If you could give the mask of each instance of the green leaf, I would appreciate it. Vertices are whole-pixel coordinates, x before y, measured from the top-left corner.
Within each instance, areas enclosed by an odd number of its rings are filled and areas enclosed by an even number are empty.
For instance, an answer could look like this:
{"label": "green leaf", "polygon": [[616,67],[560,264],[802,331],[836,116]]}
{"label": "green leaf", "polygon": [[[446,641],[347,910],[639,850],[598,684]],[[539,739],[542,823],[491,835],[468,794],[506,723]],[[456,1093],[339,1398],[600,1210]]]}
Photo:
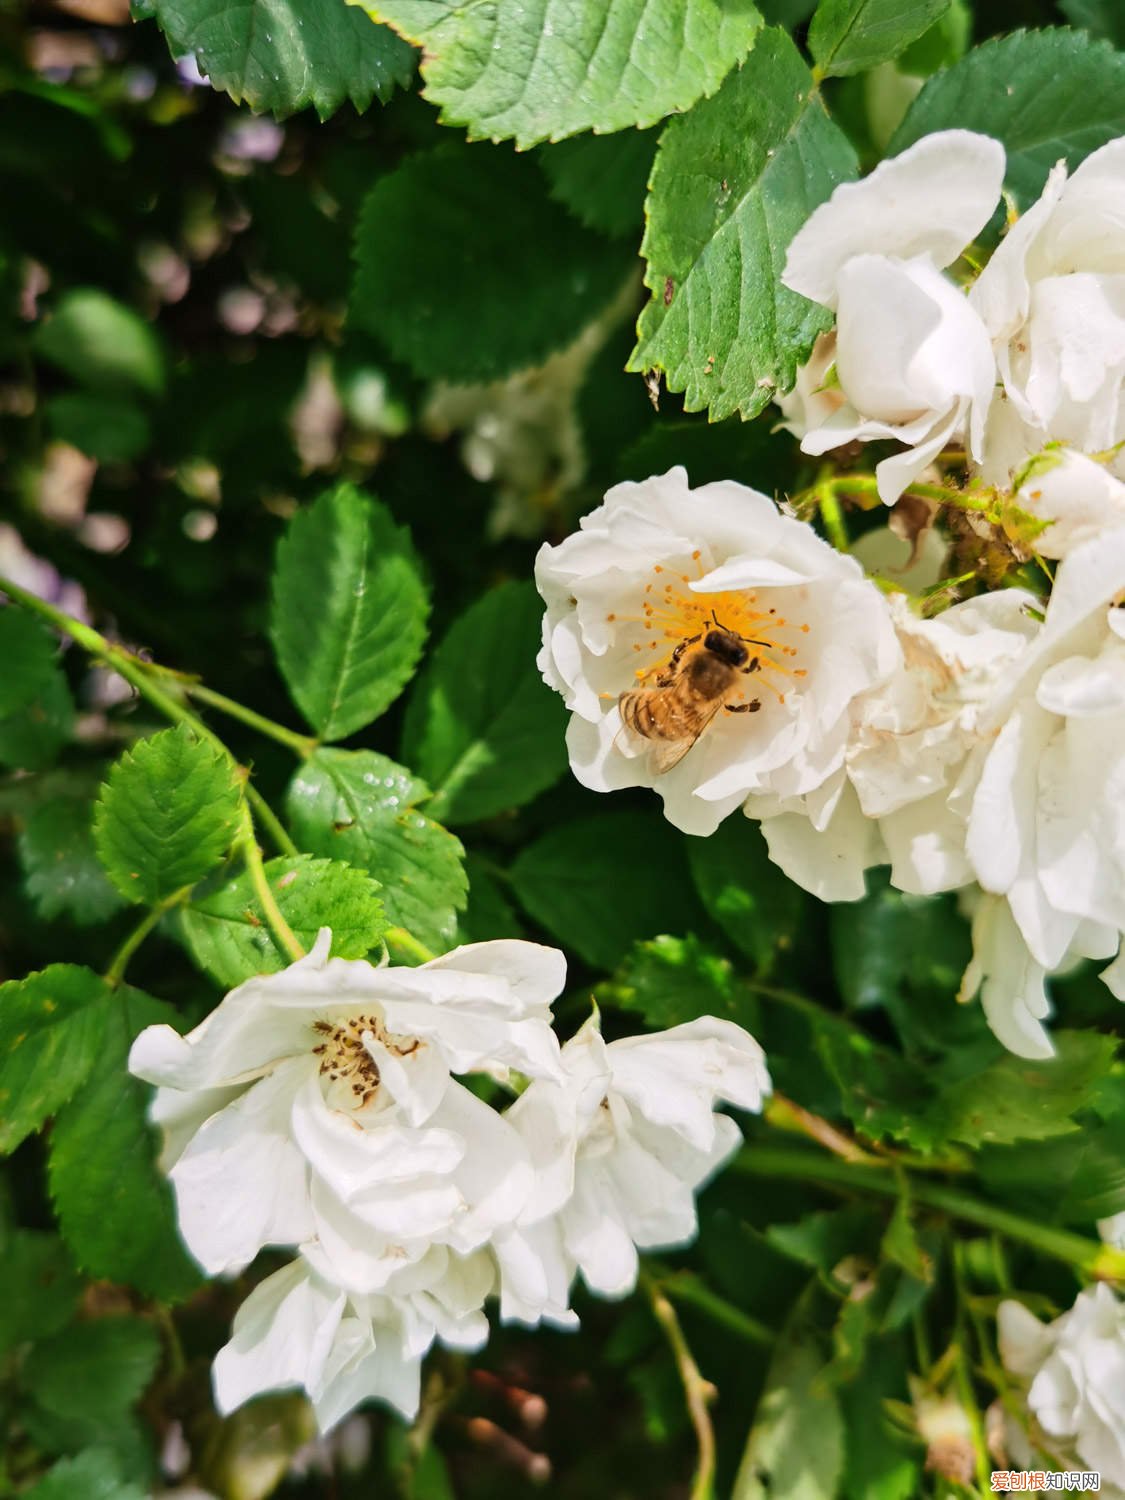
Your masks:
{"label": "green leaf", "polygon": [[779,953],[790,949],[796,937],[800,917],[807,904],[802,893],[770,860],[760,828],[741,818],[729,818],[708,838],[687,841],[688,864],[703,906],[739,950],[751,959],[760,975],[770,971]]}
{"label": "green leaf", "polygon": [[160,1341],[155,1325],[137,1316],[112,1316],[76,1324],[53,1337],[37,1343],[27,1357],[22,1370],[23,1382],[41,1408],[73,1425],[77,1443],[96,1443],[105,1428],[111,1427],[129,1411],[151,1381],[160,1357]]}
{"label": "green leaf", "polygon": [[668,114],[685,110],[716,87],[753,44],[761,19],[750,0],[605,0],[594,6],[586,0],[531,0],[523,5],[465,4],[463,0],[355,0],[423,49],[424,96],[441,108],[441,123],[467,126],[470,138],[514,139],[521,148],[590,130],[602,134],[633,126],[649,126]]}
{"label": "green leaf", "polygon": [[377,181],[363,204],[354,244],[357,267],[348,316],[353,326],[377,336],[419,376],[466,383],[495,379],[541,363],[548,355],[571,344],[582,329],[615,298],[630,270],[630,256],[577,223],[551,196],[535,162],[510,152],[456,143],[414,156]]}
{"label": "green leaf", "polygon": [[889,886],[881,875],[870,877],[871,892],[863,901],[832,907],[830,914],[833,964],[837,982],[846,1005],[854,1010],[891,1006],[904,991],[917,1002],[935,1007],[946,1001],[951,1007],[964,969],[972,953],[968,925],[957,909],[955,899],[905,895]]}
{"label": "green leaf", "polygon": [[103,981],[89,969],[67,964],[55,964],[22,980],[0,985],[0,1153],[10,1153],[27,1135],[35,1131],[76,1093],[101,1055],[105,1024],[112,1000]]}
{"label": "green leaf", "polygon": [[844,1430],[838,1397],[819,1377],[823,1368],[822,1356],[811,1346],[785,1341],[779,1347],[770,1366],[768,1385],[759,1405],[732,1493],[732,1500],[827,1500],[837,1493],[844,1466]]}
{"label": "green leaf", "polygon": [[199,1277],[179,1241],[171,1189],[155,1165],[154,1139],[146,1118],[150,1090],[127,1072],[127,1056],[135,1035],[148,1024],[176,1023],[177,1012],[137,990],[123,986],[114,992],[95,1066],[84,1085],[57,1116],[49,1141],[48,1180],[63,1237],[79,1265],[92,1276],[130,1285],[146,1295],[170,1302],[182,1297],[199,1285]]}
{"label": "green leaf", "polygon": [[127,400],[85,392],[76,392],[53,396],[43,404],[52,435],[103,463],[131,462],[146,450],[152,438],[151,425],[145,413]]}
{"label": "green leaf", "polygon": [[56,664],[52,673],[35,697],[15,712],[0,717],[0,764],[24,770],[39,771],[53,765],[61,749],[71,737],[74,719],[74,706],[65,676]]}
{"label": "green leaf", "polygon": [[316,733],[326,740],[344,739],[383,713],[413,674],[425,640],[429,601],[408,531],[396,526],[385,507],[349,484],[341,484],[295,514],[278,548],[273,578],[270,630],[279,665],[295,701]]}
{"label": "green leaf", "polygon": [[854,1126],[872,1141],[879,1141],[885,1134],[904,1141],[920,1151],[929,1151],[947,1137],[940,1124],[935,1124],[926,1106],[933,1092],[925,1072],[856,1029],[840,1023],[827,1014],[816,1022],[814,1033],[816,1049],[840,1089],[840,1107]]}
{"label": "green leaf", "polygon": [[742,1026],[753,1028],[758,1010],[748,993],[737,985],[730,962],[708,951],[693,935],[683,938],[664,936],[637,944],[611,985],[599,989],[600,1000],[641,1014],[650,1027],[667,1028],[705,1016],[716,1016],[734,1020]]}
{"label": "green leaf", "polygon": [[623,131],[607,136],[583,135],[540,150],[539,161],[551,187],[552,195],[588,227],[613,237],[635,236],[643,220],[644,199],[657,145],[655,131]]}
{"label": "green leaf", "polygon": [[48,920],[64,916],[80,924],[97,925],[122,907],[122,899],[110,883],[97,856],[92,828],[93,806],[88,802],[62,798],[40,805],[29,818],[19,837],[19,850],[28,893],[41,916]]}
{"label": "green leaf", "polygon": [[[278,858],[265,863],[266,876],[283,916],[304,948],[311,948],[321,927],[332,928],[332,955],[353,959],[365,956],[379,941],[387,926],[376,882],[361,871],[341,862],[304,855],[294,858]],[[276,972],[288,966],[292,959],[276,944],[247,872],[183,909],[181,916],[182,932],[197,963],[228,989],[257,974]]]}
{"label": "green leaf", "polygon": [[552,936],[597,968],[612,969],[634,941],[667,932],[681,932],[701,924],[704,917],[694,898],[687,871],[682,838],[658,815],[629,812],[612,812],[555,827],[525,848],[510,869],[513,890],[529,914]]}
{"label": "green leaf", "polygon": [[1007,1054],[976,1075],[944,1089],[934,1113],[937,1121],[949,1137],[975,1147],[986,1142],[997,1144],[1019,1140],[1039,1140],[1077,1130],[1072,1116],[1088,1103],[1092,1086],[1112,1071],[1116,1046],[1114,1038],[1093,1033],[1058,1031],[1053,1036],[1058,1054],[1050,1060],[1034,1062]]}
{"label": "green leaf", "polygon": [[182,725],[142,740],[113,765],[97,802],[94,820],[94,838],[99,858],[115,887],[129,902],[155,904],[196,883],[218,865],[237,833],[240,793],[230,759]]}
{"label": "green leaf", "polygon": [[532,583],[508,582],[484,595],[456,621],[442,641],[410,698],[404,730],[403,755],[435,788],[428,811],[438,819],[452,823],[474,822],[522,805],[558,780],[568,766],[565,745],[566,712],[560,698],[545,685],[535,663],[542,630],[543,605]]}
{"label": "green leaf", "polygon": [[902,1340],[883,1340],[869,1346],[863,1372],[840,1392],[847,1442],[847,1461],[842,1492],[843,1500],[911,1500],[919,1494],[921,1447],[890,1426],[883,1403],[887,1400],[909,1401],[907,1374],[910,1367]]}
{"label": "green leaf", "polygon": [[0,1300],[0,1354],[32,1340],[47,1337],[59,1331],[70,1321],[82,1290],[82,1284],[62,1243],[56,1235],[28,1229],[15,1229],[0,1240],[0,1283],[4,1288],[4,1296]]}
{"label": "green leaf", "polygon": [[51,317],[37,329],[33,345],[39,356],[58,366],[81,384],[92,388],[100,395],[110,392],[126,395],[159,396],[163,391],[166,377],[164,352],[154,328],[128,307],[95,288],[76,288],[62,295]]}
{"label": "green leaf", "polygon": [[865,71],[899,55],[906,47],[924,34],[949,7],[950,0],[820,0],[809,29],[808,45],[821,76],[845,76]]}
{"label": "green leaf", "polygon": [[367,17],[338,0],[322,0],[313,6],[298,0],[182,0],[153,0],[154,13],[174,55],[192,54],[214,88],[225,91],[236,102],[283,117],[311,105],[323,121],[349,100],[362,113],[374,99],[384,102],[397,87],[408,85],[414,70],[414,51],[389,29],[373,25]]}
{"label": "green leaf", "polygon": [[16,606],[0,607],[0,658],[4,663],[4,671],[0,676],[0,717],[8,716],[34,701],[44,690],[57,672],[57,641],[47,627],[37,619]]}
{"label": "green leaf", "polygon": [[145,1489],[122,1479],[118,1457],[111,1451],[103,1448],[94,1448],[74,1458],[62,1459],[25,1494],[25,1500],[104,1500],[145,1500]]}
{"label": "green leaf", "polygon": [[1125,55],[1081,32],[1061,28],[1013,33],[972,49],[962,60],[927,81],[889,145],[888,155],[895,155],[926,134],[952,127],[981,131],[1000,139],[1007,150],[1007,184],[1025,205],[1039,194],[1050,168],[1064,156],[1072,169],[1096,148],[1125,133]]}
{"label": "green leaf", "polygon": [[416,807],[430,798],[429,788],[407,770],[375,752],[321,749],[298,769],[286,794],[289,819],[297,844],[312,853],[336,858],[367,871],[379,880],[388,921],[403,927],[433,951],[446,951],[456,940],[458,910],[464,909],[467,889],[463,849],[458,839]]}
{"label": "green leaf", "polygon": [[858,1254],[869,1255],[876,1239],[881,1217],[875,1209],[858,1204],[838,1209],[814,1212],[793,1223],[771,1224],[766,1228],[766,1238],[770,1244],[797,1261],[826,1274],[830,1273],[846,1257]]}
{"label": "green leaf", "polygon": [[976,1158],[977,1171],[990,1193],[1011,1202],[1045,1222],[1084,1225],[1125,1211],[1125,1116],[1097,1124],[1085,1124],[1081,1130],[1035,1142],[981,1147]]}
{"label": "green leaf", "polygon": [[642,253],[646,261],[645,283],[653,295],[641,316],[630,370],[663,372],[669,391],[683,392],[686,410],[708,409],[713,422],[737,411],[749,418],[767,407],[775,392],[789,390],[817,335],[831,325],[831,314],[780,284],[789,242],[813,210],[857,170],[854,153],[845,136],[827,116],[808,70],[785,32],[771,28],[764,31],[747,63],[729,76],[719,93],[665,127],[653,170]]}

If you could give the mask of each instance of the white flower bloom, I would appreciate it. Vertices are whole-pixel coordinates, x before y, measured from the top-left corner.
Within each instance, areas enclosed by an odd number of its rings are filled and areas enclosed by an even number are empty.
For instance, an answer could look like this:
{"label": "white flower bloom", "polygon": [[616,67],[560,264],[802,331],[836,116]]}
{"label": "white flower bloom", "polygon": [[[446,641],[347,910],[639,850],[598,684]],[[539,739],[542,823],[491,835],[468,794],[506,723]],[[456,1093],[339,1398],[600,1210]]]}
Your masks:
{"label": "white flower bloom", "polygon": [[1125,1250],[1125,1210],[1109,1217],[1101,1219],[1097,1223],[1098,1232],[1102,1240],[1118,1249]]}
{"label": "white flower bloom", "polygon": [[1125,150],[1124,138],[1112,141],[1086,158],[1068,180],[1065,161],[1053,168],[1039,200],[1015,222],[971,290],[970,301],[994,341],[1003,390],[997,397],[997,408],[1008,407],[997,427],[1003,440],[994,448],[991,438],[984,473],[989,482],[1006,483],[1013,468],[1053,438],[1088,453],[1108,449],[1125,438]]}
{"label": "white flower bloom", "polygon": [[448,1346],[469,1351],[483,1347],[489,1332],[482,1304],[492,1285],[494,1272],[484,1252],[461,1260],[441,1247],[428,1252],[421,1262],[394,1275],[382,1295],[351,1295],[319,1276],[299,1257],[258,1285],[237,1311],[230,1341],[217,1355],[212,1369],[216,1406],[225,1415],[261,1392],[298,1386],[312,1401],[321,1433],[327,1432],[363,1401],[373,1398],[386,1401],[410,1421],[418,1409],[421,1360],[436,1338]]}
{"label": "white flower bloom", "polygon": [[803,439],[811,430],[818,429],[844,405],[845,399],[836,382],[835,373],[837,338],[834,330],[818,336],[808,362],[798,369],[795,384],[790,392],[776,396],[775,401],[785,419],[780,425],[799,439]]}
{"label": "white flower bloom", "polygon": [[[565,542],[540,549],[536,580],[547,606],[539,668],[572,710],[567,739],[572,769],[582,784],[601,791],[644,785],[660,791],[666,817],[685,832],[707,835],[750,794],[795,797],[817,790],[842,766],[851,703],[894,671],[900,656],[885,601],[854,560],[835,552],[804,523],[781,514],[766,496],[728,481],[689,489],[685,470],[676,467],[663,476],[616,486]],[[643,737],[623,725],[617,700],[627,690],[649,690],[675,676],[672,655],[687,643],[681,664],[700,654],[714,621],[746,642],[747,667],[740,669],[733,697],[713,700],[716,710],[697,739],[670,740],[679,761],[662,770],[669,741]]]}
{"label": "white flower bloom", "polygon": [[527,1322],[566,1321],[569,1286],[577,1269],[594,1292],[613,1297],[626,1295],[636,1283],[639,1249],[680,1246],[694,1238],[697,1228],[695,1193],[736,1148],[742,1137],[734,1121],[713,1111],[720,1100],[757,1112],[772,1089],[761,1047],[743,1030],[729,1021],[706,1017],[661,1032],[606,1043],[592,1021],[563,1047],[565,1082],[535,1081],[508,1112],[508,1118],[525,1140],[536,1166],[537,1187],[519,1224],[493,1241],[501,1275],[501,1316]]}
{"label": "white flower bloom", "polygon": [[1042,1433],[1066,1455],[1074,1455],[1081,1464],[1101,1474],[1104,1493],[1125,1487],[1125,1306],[1104,1282],[1079,1294],[1072,1309],[1045,1327],[1018,1301],[1004,1301],[997,1312],[1000,1352],[1007,1370],[1031,1382],[1026,1401]]}
{"label": "white flower bloom", "polygon": [[313,951],[281,973],[249,980],[230,994],[194,1031],[182,1039],[168,1026],[149,1027],[136,1039],[130,1057],[131,1072],[159,1086],[152,1115],[166,1130],[163,1164],[175,1187],[180,1229],[190,1250],[210,1274],[237,1272],[266,1245],[301,1245],[316,1270],[357,1294],[376,1292],[405,1264],[419,1261],[434,1243],[468,1253],[521,1211],[531,1186],[531,1168],[517,1132],[451,1074],[513,1067],[532,1077],[558,1077],[560,1064],[548,1007],[564,983],[565,963],[559,952],[529,943],[500,941],[461,948],[418,968],[382,968],[328,957],[330,934],[323,929]]}
{"label": "white flower bloom", "polygon": [[1033,613],[1036,600],[1021,591],[1007,590],[958,603],[933,619],[918,618],[903,594],[888,600],[902,651],[902,666],[885,682],[855,701],[845,764],[834,781],[812,796],[771,808],[763,799],[748,799],[746,814],[760,817],[772,858],[799,884],[825,900],[855,900],[864,896],[864,871],[873,864],[891,863],[893,885],[911,894],[929,894],[958,887],[974,879],[965,852],[965,815],[958,805],[958,782],[973,750],[984,743],[980,718],[998,684],[1005,680],[1039,628]]}
{"label": "white flower bloom", "polygon": [[[1113,602],[1125,591],[1125,528],[1117,528],[1077,547],[1059,565],[1043,628],[982,716],[979,727],[992,740],[965,789],[968,811],[966,850],[972,870],[983,889],[1005,899],[1028,956],[1018,955],[1010,923],[990,918],[992,956],[984,964],[995,974],[1024,972],[1025,983],[1011,982],[1011,990],[1027,992],[1028,962],[1041,974],[1055,971],[1077,956],[1108,958],[1116,952],[1125,921],[1125,621]],[[1123,993],[1121,962],[1104,975],[1114,993]],[[1023,1056],[1050,1055],[1050,1042],[1039,1027],[1038,1050],[1023,1050]]]}
{"label": "white flower bloom", "polygon": [[876,469],[881,497],[890,505],[953,438],[965,437],[973,458],[983,459],[985,422],[997,374],[988,331],[965,295],[943,272],[986,225],[999,199],[1005,161],[1003,147],[992,138],[955,129],[925,137],[899,156],[885,161],[861,182],[843,184],[811,216],[791,243],[782,279],[787,286],[836,312],[835,377],[843,403],[803,434],[802,450],[817,455],[855,440],[898,439],[908,450],[879,462]]}
{"label": "white flower bloom", "polygon": [[1072,449],[1054,448],[1040,455],[1027,466],[1016,495],[1018,505],[1032,515],[1051,524],[1033,540],[1035,549],[1042,556],[1058,559],[1105,531],[1125,526],[1125,485],[1102,464]]}

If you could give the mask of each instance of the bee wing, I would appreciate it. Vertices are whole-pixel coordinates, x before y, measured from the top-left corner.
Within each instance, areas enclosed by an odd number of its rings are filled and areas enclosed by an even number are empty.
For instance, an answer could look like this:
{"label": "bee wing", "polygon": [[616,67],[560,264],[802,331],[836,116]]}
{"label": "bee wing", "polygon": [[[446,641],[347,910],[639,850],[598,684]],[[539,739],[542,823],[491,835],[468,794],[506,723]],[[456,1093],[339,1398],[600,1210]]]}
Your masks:
{"label": "bee wing", "polygon": [[666,774],[682,761],[693,747],[723,705],[721,700],[717,700],[700,719],[690,736],[683,739],[665,742],[653,748],[650,755],[650,765],[654,775]]}

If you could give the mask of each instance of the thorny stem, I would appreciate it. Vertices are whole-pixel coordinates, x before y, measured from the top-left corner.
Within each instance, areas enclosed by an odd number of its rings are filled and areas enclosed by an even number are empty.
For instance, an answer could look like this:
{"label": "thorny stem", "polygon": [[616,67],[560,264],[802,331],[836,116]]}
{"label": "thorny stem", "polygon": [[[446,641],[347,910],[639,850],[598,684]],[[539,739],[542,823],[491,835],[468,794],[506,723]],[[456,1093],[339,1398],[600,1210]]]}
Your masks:
{"label": "thorny stem", "polygon": [[187,899],[191,887],[185,887],[152,908],[126,938],[113,957],[103,977],[108,987],[115,988],[123,981],[126,968],[134,953],[167,912]]}
{"label": "thorny stem", "polygon": [[384,934],[384,939],[389,946],[395,947],[420,963],[432,962],[436,956],[432,951],[402,927],[390,927]]}
{"label": "thorny stem", "polygon": [[690,1271],[666,1271],[650,1262],[651,1273],[655,1278],[660,1290],[671,1300],[695,1309],[749,1342],[764,1346],[771,1346],[777,1341],[775,1332],[717,1294]]}
{"label": "thorny stem", "polygon": [[[956,1188],[912,1178],[911,1191],[914,1201],[1032,1246],[1098,1279],[1125,1283],[1125,1252],[1073,1233],[1029,1220],[995,1205],[983,1202]],[[886,1168],[854,1164],[809,1150],[753,1145],[734,1158],[734,1167],[748,1175],[797,1179],[892,1197],[899,1196],[898,1180]]]}
{"label": "thorny stem", "polygon": [[243,827],[238,840],[254,889],[275,939],[293,962],[305,957],[305,950],[290,927],[282,913],[269,883],[248,806],[243,803]]}
{"label": "thorny stem", "polygon": [[866,1151],[828,1121],[781,1095],[775,1093],[766,1104],[764,1114],[767,1123],[777,1128],[806,1135],[836,1155],[847,1161],[874,1166],[881,1165],[880,1159]]}
{"label": "thorny stem", "polygon": [[269,834],[279,852],[283,855],[296,858],[300,852],[296,845],[269,805],[251,782],[247,781],[244,786],[245,793],[257,821]]}
{"label": "thorny stem", "polygon": [[675,1311],[664,1291],[647,1273],[642,1272],[640,1280],[649,1299],[654,1315],[669,1343],[684,1388],[688,1411],[696,1436],[698,1451],[697,1466],[689,1500],[713,1500],[716,1457],[715,1435],[707,1405],[715,1396],[715,1387],[703,1377],[690,1350]]}
{"label": "thorny stem", "polygon": [[318,747],[318,741],[313,737],[298,733],[215,691],[192,679],[185,679],[182,684],[184,692],[189,696],[243,723],[293,750],[296,754],[305,759],[309,758]]}
{"label": "thorny stem", "polygon": [[957,1301],[956,1318],[955,1371],[959,1397],[969,1423],[977,1478],[983,1496],[990,1492],[991,1469],[984,1426],[973,1388],[972,1375],[967,1349],[967,1328],[966,1324],[967,1296],[959,1252],[960,1246],[954,1245],[953,1250],[953,1272]]}

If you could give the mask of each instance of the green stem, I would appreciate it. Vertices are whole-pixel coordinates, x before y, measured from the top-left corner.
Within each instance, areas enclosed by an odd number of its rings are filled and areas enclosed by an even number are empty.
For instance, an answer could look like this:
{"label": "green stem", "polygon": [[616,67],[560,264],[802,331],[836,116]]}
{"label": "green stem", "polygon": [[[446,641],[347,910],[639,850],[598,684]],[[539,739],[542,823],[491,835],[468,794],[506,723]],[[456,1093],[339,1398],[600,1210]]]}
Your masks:
{"label": "green stem", "polygon": [[239,838],[239,843],[252,884],[270,928],[278,944],[294,962],[305,956],[305,950],[288,924],[279,907],[267,877],[248,807],[244,804],[244,826]]}
{"label": "green stem", "polygon": [[429,949],[402,927],[391,927],[384,934],[384,939],[388,945],[397,948],[403,953],[420,963],[432,962],[437,956]]}
{"label": "green stem", "polygon": [[693,1308],[749,1342],[763,1346],[771,1346],[777,1341],[775,1332],[712,1291],[696,1276],[688,1272],[668,1272],[654,1266],[659,1289],[671,1300]]}
{"label": "green stem", "polygon": [[831,484],[826,484],[819,488],[818,495],[820,514],[831,543],[839,552],[846,553],[851,549],[843,514],[842,508]]}
{"label": "green stem", "polygon": [[716,1457],[715,1435],[708,1408],[709,1403],[715,1394],[713,1386],[703,1378],[691,1352],[674,1309],[663,1289],[643,1270],[639,1281],[647,1295],[654,1315],[669,1343],[684,1389],[689,1414],[696,1436],[698,1451],[696,1472],[688,1500],[713,1500]]}
{"label": "green stem", "polygon": [[969,1423],[977,1478],[983,1496],[989,1494],[991,1469],[984,1426],[973,1387],[970,1358],[966,1345],[967,1337],[967,1297],[960,1253],[962,1245],[953,1245],[953,1271],[956,1293],[956,1362],[955,1371],[959,1397]]}
{"label": "green stem", "polygon": [[276,847],[281,854],[291,857],[298,857],[300,851],[272,809],[252,783],[247,781],[244,788],[247,799],[258,822],[269,834]]}
{"label": "green stem", "polygon": [[98,631],[68,616],[37,596],[0,577],[0,592],[48,621],[63,633],[68,635],[93,656],[103,661],[133,686],[136,691],[173,722],[186,724],[225,756],[230,756],[230,752],[218,737],[183,703],[164,691],[153,679],[151,670],[130,653],[111,642]]}
{"label": "green stem", "polygon": [[313,737],[298,733],[217,692],[192,679],[183,682],[183,690],[191,697],[241,722],[291,749],[302,758],[308,759],[318,747],[318,741]]}
{"label": "green stem", "polygon": [[[961,1190],[930,1182],[911,1179],[913,1201],[945,1212],[953,1217],[1025,1243],[1098,1279],[1125,1281],[1125,1253],[1076,1234],[1027,1219],[995,1205],[973,1198]],[[840,1158],[806,1150],[754,1145],[742,1151],[735,1160],[735,1168],[752,1176],[790,1178],[893,1197],[900,1195],[896,1178],[884,1169],[849,1163]]]}
{"label": "green stem", "polygon": [[127,965],[136,951],[168,911],[185,900],[191,891],[189,887],[181,890],[151,909],[126,938],[113,957],[104,975],[105,984],[114,989],[122,982]]}

